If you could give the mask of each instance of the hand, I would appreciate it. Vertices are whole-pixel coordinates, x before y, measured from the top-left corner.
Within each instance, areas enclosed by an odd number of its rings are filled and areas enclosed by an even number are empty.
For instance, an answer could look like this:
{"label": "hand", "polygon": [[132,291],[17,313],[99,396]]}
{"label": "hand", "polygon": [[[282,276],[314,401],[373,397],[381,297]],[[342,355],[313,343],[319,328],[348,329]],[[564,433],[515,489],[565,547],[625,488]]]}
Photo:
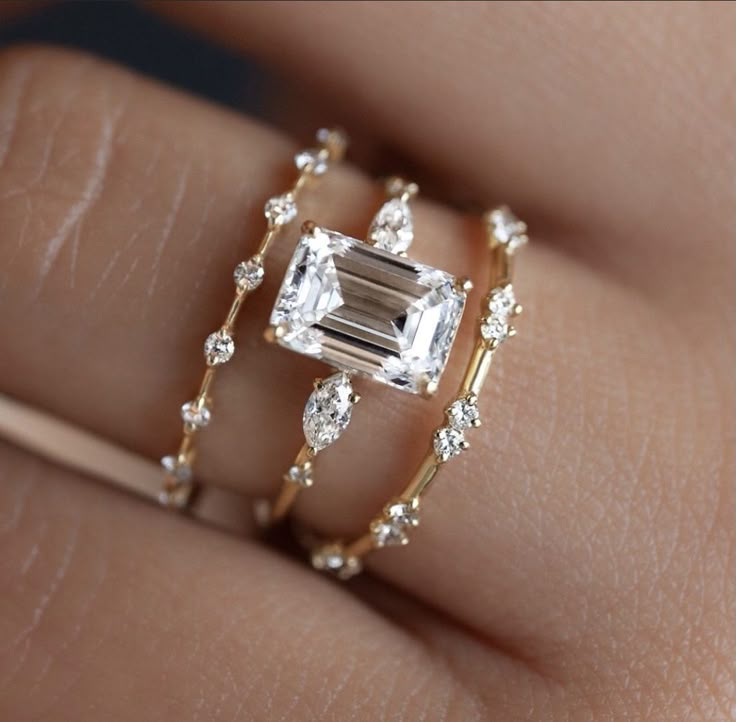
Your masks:
{"label": "hand", "polygon": [[[486,417],[469,450],[433,487],[411,545],[371,556],[369,574],[343,587],[253,539],[231,538],[117,493],[10,446],[0,446],[0,718],[8,720],[594,720],[721,721],[733,713],[734,389],[732,186],[734,174],[733,4],[177,3],[158,4],[154,9],[277,66],[321,103],[294,117],[342,121],[380,166],[385,146],[405,155],[435,199],[417,204],[418,258],[456,273],[484,274],[485,251],[467,240],[468,220],[456,208],[505,200],[529,221],[533,241],[518,262],[518,295],[526,307],[517,338],[504,348],[481,402]],[[23,47],[0,58],[0,377],[4,392],[155,459],[178,440],[176,410],[199,379],[201,339],[217,326],[231,293],[230,271],[259,239],[262,202],[283,187],[294,144],[277,132],[94,59],[68,51]],[[300,440],[299,416],[310,381],[322,369],[259,340],[278,281],[295,239],[293,234],[277,245],[265,283],[237,329],[243,350],[219,378],[216,424],[203,436],[201,477],[254,498],[271,493]],[[323,460],[320,482],[297,505],[296,517],[325,536],[354,536],[412,472],[466,358],[472,330],[465,329],[437,402],[420,402],[380,389],[365,399],[349,433]],[[361,235],[378,200],[376,186],[358,169],[336,170],[308,200],[301,215]]]}

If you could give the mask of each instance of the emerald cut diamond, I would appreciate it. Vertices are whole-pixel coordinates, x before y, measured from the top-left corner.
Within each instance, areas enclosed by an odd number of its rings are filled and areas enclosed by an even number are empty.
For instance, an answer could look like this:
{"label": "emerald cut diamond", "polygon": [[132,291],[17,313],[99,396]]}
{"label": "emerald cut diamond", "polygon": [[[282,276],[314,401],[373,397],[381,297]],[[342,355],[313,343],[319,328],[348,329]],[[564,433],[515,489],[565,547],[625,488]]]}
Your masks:
{"label": "emerald cut diamond", "polygon": [[317,228],[301,237],[289,265],[270,319],[275,337],[281,345],[303,354],[321,359],[340,369],[359,372],[383,383],[414,393],[430,393],[436,390],[457,332],[465,305],[466,293],[456,278],[445,272],[399,256],[330,230]]}

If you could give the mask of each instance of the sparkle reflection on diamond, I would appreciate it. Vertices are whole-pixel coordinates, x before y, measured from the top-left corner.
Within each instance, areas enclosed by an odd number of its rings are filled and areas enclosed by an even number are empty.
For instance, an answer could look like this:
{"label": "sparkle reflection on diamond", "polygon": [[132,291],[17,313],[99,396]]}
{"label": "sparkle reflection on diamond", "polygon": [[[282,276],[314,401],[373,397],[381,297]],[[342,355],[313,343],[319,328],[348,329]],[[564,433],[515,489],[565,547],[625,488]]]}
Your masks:
{"label": "sparkle reflection on diamond", "polygon": [[465,295],[451,274],[395,255],[335,232],[317,228],[314,233],[302,236],[289,265],[271,316],[271,325],[282,329],[277,342],[293,350],[320,358],[340,368],[357,371],[379,381],[413,393],[421,393],[429,383],[436,386],[443,371],[463,313]]}

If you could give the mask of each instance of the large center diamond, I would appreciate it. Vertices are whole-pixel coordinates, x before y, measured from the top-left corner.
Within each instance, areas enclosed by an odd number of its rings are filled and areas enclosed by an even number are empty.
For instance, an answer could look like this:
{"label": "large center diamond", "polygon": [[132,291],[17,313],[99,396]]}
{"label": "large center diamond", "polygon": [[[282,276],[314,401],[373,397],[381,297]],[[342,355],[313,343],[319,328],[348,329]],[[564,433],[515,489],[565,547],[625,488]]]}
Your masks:
{"label": "large center diamond", "polygon": [[379,249],[360,241],[326,229],[318,229],[301,237],[289,265],[270,319],[279,343],[300,353],[322,359],[341,369],[354,370],[382,382],[413,393],[433,392],[443,371],[462,316],[466,295],[454,277],[447,273]]}

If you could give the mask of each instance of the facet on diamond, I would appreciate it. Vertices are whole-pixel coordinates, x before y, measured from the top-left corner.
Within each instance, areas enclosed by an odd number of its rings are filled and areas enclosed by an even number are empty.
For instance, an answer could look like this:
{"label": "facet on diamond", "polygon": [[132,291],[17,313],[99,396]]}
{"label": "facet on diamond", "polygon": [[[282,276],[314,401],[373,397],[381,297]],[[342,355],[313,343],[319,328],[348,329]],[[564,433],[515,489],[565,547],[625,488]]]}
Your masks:
{"label": "facet on diamond", "polygon": [[193,428],[200,429],[205,427],[209,424],[211,417],[211,410],[206,406],[201,404],[196,401],[188,401],[181,408],[181,416],[184,423]]}
{"label": "facet on diamond", "polygon": [[193,472],[191,466],[175,455],[168,455],[161,458],[160,464],[168,476],[180,484],[190,484],[193,479]]}
{"label": "facet on diamond", "polygon": [[297,205],[291,193],[286,193],[282,195],[273,197],[266,202],[264,209],[264,214],[270,225],[279,226],[287,224],[295,218],[297,214]]}
{"label": "facet on diamond", "polygon": [[303,416],[303,431],[308,445],[315,451],[319,451],[333,443],[339,438],[347,427],[351,419],[352,409],[356,398],[348,374],[344,372],[339,372],[323,380],[318,381],[315,388],[306,403]]}
{"label": "facet on diamond", "polygon": [[270,319],[271,326],[279,328],[278,342],[285,347],[326,361],[336,367],[361,373],[383,383],[414,393],[422,393],[429,385],[434,388],[438,385],[458,329],[467,297],[451,274],[393,254],[327,229],[317,228],[302,236],[290,262]]}
{"label": "facet on diamond", "polygon": [[444,462],[457,455],[463,451],[467,446],[463,432],[451,427],[442,427],[435,432],[433,441],[433,445],[436,457],[440,462]]}
{"label": "facet on diamond", "polygon": [[503,206],[493,210],[488,214],[487,219],[494,236],[498,242],[506,246],[511,253],[528,241],[527,230],[526,224],[515,216],[507,206]]}
{"label": "facet on diamond", "polygon": [[468,428],[480,425],[480,416],[475,395],[468,395],[454,401],[447,410],[447,417],[450,424],[453,428],[462,431]]}
{"label": "facet on diamond", "polygon": [[295,164],[298,170],[302,171],[311,166],[311,173],[316,176],[322,175],[328,170],[329,152],[325,149],[306,149],[297,153],[294,159]]}
{"label": "facet on diamond", "polygon": [[289,482],[291,482],[305,488],[311,487],[313,483],[312,470],[312,466],[310,462],[307,462],[303,464],[293,464],[288,470],[286,476]]}
{"label": "facet on diamond", "polygon": [[368,241],[377,248],[394,253],[402,253],[406,251],[413,241],[414,236],[413,225],[413,215],[409,203],[402,198],[398,197],[386,201],[373,219],[368,236]]}
{"label": "facet on diamond", "polygon": [[239,263],[234,270],[233,277],[236,287],[241,291],[251,291],[256,289],[262,283],[265,273],[262,263],[257,256],[246,261]]}
{"label": "facet on diamond", "polygon": [[234,339],[228,333],[223,330],[218,330],[207,337],[204,346],[204,352],[206,361],[209,366],[219,365],[225,363],[230,360],[234,353],[235,349]]}
{"label": "facet on diamond", "polygon": [[320,546],[312,552],[311,558],[312,566],[318,570],[331,572],[341,579],[345,580],[359,573],[362,569],[362,564],[359,558],[355,556],[347,556],[342,545],[337,543]]}

